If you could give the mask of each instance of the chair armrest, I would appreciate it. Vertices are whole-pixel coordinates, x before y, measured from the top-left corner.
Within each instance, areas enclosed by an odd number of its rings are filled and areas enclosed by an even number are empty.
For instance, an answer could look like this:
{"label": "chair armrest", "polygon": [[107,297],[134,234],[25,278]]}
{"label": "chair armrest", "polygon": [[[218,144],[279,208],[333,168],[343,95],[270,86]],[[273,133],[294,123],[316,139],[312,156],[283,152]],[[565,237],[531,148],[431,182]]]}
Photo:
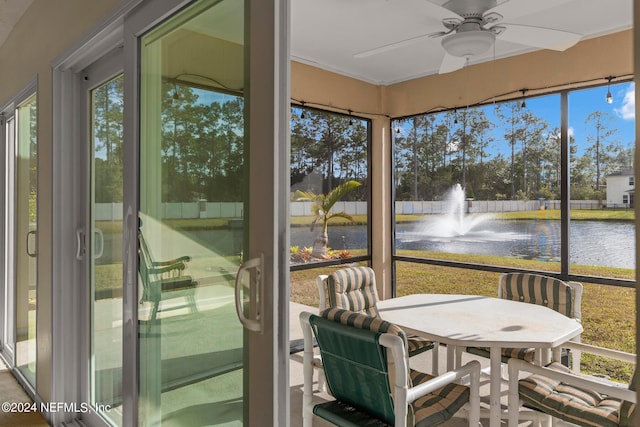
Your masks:
{"label": "chair armrest", "polygon": [[637,403],[636,391],[630,390],[624,384],[616,384],[592,377],[568,372],[567,373],[539,366],[517,359],[511,359],[508,361],[509,377],[509,390],[517,396],[519,373],[524,372],[541,375],[564,383],[570,385],[591,390],[633,403]]}
{"label": "chair armrest", "polygon": [[379,342],[392,351],[395,371],[394,400],[395,415],[397,420],[402,420],[406,419],[408,405],[412,403],[419,398],[455,381],[459,380],[467,375],[470,375],[470,383],[469,414],[470,424],[478,424],[480,415],[480,406],[479,383],[481,364],[477,361],[472,361],[454,370],[444,373],[416,386],[408,388],[408,363],[403,340],[399,336],[390,334],[382,334]]}
{"label": "chair armrest", "polygon": [[177,270],[179,270],[179,272],[183,271],[186,267],[186,266],[183,262],[179,262],[170,265],[157,267],[153,267],[148,269],[148,274],[161,274],[171,272]]}
{"label": "chair armrest", "polygon": [[182,263],[184,266],[184,263],[190,261],[192,257],[188,256],[182,256],[180,257],[175,259],[163,261],[152,261],[152,265],[155,266],[167,266],[175,264]]}
{"label": "chair armrest", "polygon": [[407,403],[411,403],[419,398],[453,382],[461,380],[465,376],[470,375],[471,377],[470,389],[475,389],[478,395],[479,379],[481,370],[481,366],[479,362],[474,360],[454,370],[446,372],[430,380],[408,389],[407,398]]}
{"label": "chair armrest", "polygon": [[597,346],[586,344],[579,342],[569,341],[561,345],[564,348],[568,348],[574,350],[618,360],[636,365],[636,354],[625,352]]}

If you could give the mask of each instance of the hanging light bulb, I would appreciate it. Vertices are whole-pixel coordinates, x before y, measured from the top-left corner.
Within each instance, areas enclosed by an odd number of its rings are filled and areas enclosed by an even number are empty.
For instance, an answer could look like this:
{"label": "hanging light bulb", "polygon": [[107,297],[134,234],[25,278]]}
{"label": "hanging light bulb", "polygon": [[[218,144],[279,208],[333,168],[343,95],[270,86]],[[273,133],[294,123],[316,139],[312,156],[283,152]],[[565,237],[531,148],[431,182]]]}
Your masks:
{"label": "hanging light bulb", "polygon": [[527,90],[528,89],[521,89],[522,95],[522,99],[521,108],[526,108],[525,94]]}
{"label": "hanging light bulb", "polygon": [[606,77],[606,78],[608,81],[608,88],[606,96],[606,101],[608,104],[612,104],[613,102],[613,98],[610,89],[611,80],[615,78],[616,77],[610,76]]}
{"label": "hanging light bulb", "polygon": [[[353,126],[354,122],[352,117],[350,117],[349,124],[349,126]],[[349,116],[351,116],[352,112],[351,110],[348,110]]]}
{"label": "hanging light bulb", "polygon": [[457,110],[455,108],[454,110],[454,124],[458,124],[457,114]]}
{"label": "hanging light bulb", "polygon": [[302,110],[301,111],[300,118],[303,119],[305,118],[304,108],[305,102],[303,101],[301,101]]}
{"label": "hanging light bulb", "polygon": [[180,96],[177,87],[176,83],[174,81],[174,92],[172,96],[172,99],[175,100],[179,100],[180,98]]}

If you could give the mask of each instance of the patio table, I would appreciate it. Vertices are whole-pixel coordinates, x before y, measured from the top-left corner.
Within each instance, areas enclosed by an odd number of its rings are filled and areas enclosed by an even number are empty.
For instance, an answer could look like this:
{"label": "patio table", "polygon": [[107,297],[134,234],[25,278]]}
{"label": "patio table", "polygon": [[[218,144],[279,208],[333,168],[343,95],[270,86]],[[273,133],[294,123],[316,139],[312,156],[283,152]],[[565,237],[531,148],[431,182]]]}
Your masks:
{"label": "patio table", "polygon": [[495,427],[500,426],[501,410],[500,402],[501,388],[501,348],[532,348],[555,349],[584,331],[580,323],[544,306],[497,298],[469,295],[427,294],[415,294],[381,301],[377,304],[382,318],[399,326],[408,331],[448,345],[448,369],[452,369],[455,346],[486,347],[490,349],[490,426]]}

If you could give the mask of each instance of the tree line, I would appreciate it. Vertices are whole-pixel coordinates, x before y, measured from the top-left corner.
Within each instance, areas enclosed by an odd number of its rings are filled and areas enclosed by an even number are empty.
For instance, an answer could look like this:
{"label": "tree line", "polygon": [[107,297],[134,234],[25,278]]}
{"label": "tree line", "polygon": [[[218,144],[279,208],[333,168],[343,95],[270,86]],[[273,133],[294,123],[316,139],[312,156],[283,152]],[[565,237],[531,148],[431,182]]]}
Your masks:
{"label": "tree line", "polygon": [[[414,116],[394,122],[396,200],[438,200],[453,184],[458,183],[465,187],[467,197],[485,200],[559,199],[561,184],[561,140],[559,128],[550,126],[546,120],[520,102],[505,102],[492,107],[480,107]],[[607,112],[595,111],[586,116],[585,125],[588,130],[585,153],[578,155],[578,145],[573,135],[569,136],[571,199],[605,199],[604,186],[606,175],[624,168],[630,168],[633,163],[633,149],[620,143],[615,125],[615,118]],[[494,121],[488,118],[487,108],[494,108]]]}

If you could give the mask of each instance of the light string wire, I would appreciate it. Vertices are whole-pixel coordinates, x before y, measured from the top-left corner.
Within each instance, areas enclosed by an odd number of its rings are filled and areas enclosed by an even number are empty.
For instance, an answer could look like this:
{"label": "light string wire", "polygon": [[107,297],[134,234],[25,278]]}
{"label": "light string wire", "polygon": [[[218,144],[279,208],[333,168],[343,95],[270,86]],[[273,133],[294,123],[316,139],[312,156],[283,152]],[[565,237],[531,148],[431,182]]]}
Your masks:
{"label": "light string wire", "polygon": [[[358,115],[384,117],[393,120],[402,119],[415,116],[438,112],[477,107],[491,103],[502,102],[507,102],[516,99],[522,99],[523,90],[530,93],[533,92],[537,93],[530,96],[540,96],[552,92],[570,88],[576,90],[584,89],[591,83],[595,83],[603,80],[607,82],[610,76],[601,78],[595,78],[565,83],[534,88],[522,88],[494,95],[477,102],[465,105],[449,106],[436,106],[424,111],[405,116],[399,116],[395,117],[387,114],[374,112],[360,111],[321,103],[293,98],[290,99],[299,107],[309,106],[339,112],[344,112],[345,115]],[[633,73],[614,77],[611,80],[626,81],[634,77]]]}

